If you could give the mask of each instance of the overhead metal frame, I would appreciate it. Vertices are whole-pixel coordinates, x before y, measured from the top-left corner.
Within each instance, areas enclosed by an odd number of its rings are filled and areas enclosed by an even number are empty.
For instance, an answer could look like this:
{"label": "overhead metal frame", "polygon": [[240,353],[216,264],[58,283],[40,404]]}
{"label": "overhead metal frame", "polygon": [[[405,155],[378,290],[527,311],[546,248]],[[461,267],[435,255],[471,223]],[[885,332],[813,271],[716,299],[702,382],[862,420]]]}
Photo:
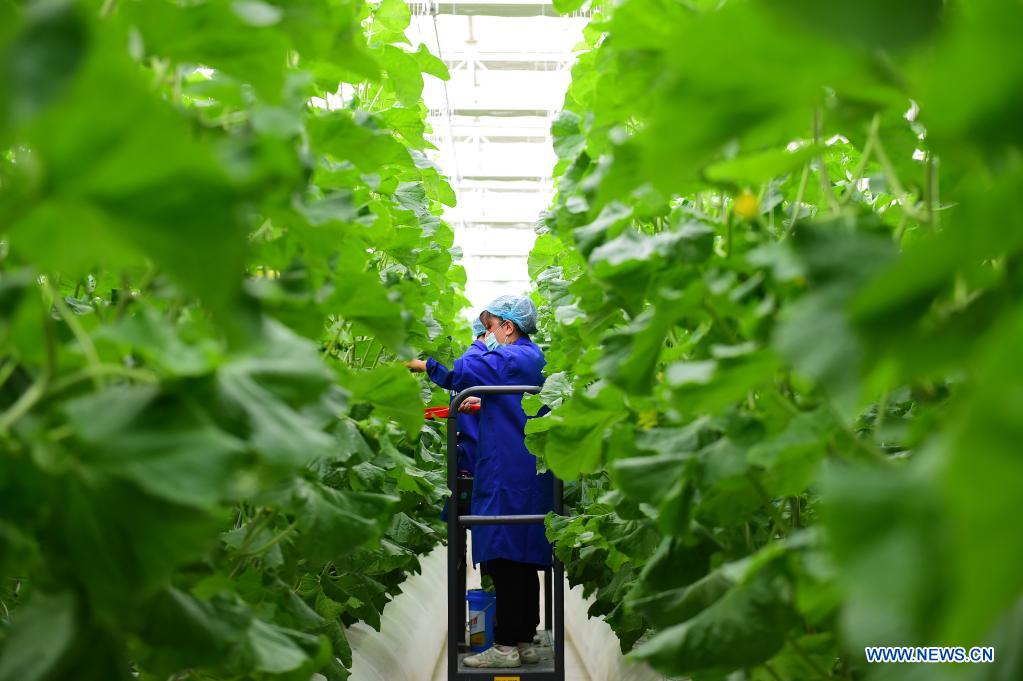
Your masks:
{"label": "overhead metal frame", "polygon": [[467,16],[481,15],[505,17],[564,16],[590,16],[591,12],[587,10],[581,10],[567,14],[562,14],[556,11],[551,1],[545,2],[541,0],[427,0],[423,2],[408,2],[412,5],[425,4],[431,7],[436,13]]}
{"label": "overhead metal frame", "polygon": [[[549,0],[407,0],[417,20],[418,37],[448,66],[453,78],[434,90],[429,101],[429,122],[434,130],[427,138],[444,153],[444,166],[460,204],[446,212],[447,219],[455,226],[456,243],[461,243],[460,235],[480,221],[499,229],[522,225],[532,230],[532,223],[523,221],[523,205],[536,206],[536,218],[553,197],[552,160],[533,163],[533,151],[525,151],[520,145],[535,145],[537,155],[542,145],[552,150],[551,126],[561,106],[561,81],[541,79],[529,92],[550,94],[537,97],[501,97],[500,93],[518,88],[521,81],[534,82],[526,74],[563,74],[565,82],[574,59],[572,45],[582,38],[566,33],[567,25],[554,22],[563,17],[590,17],[589,10],[560,15]],[[482,304],[482,298],[499,293],[503,289],[522,291],[529,289],[527,261],[522,256],[522,275],[506,282],[507,273],[491,272],[481,266],[468,284],[473,304]],[[499,206],[487,211],[471,207],[461,201],[466,191],[529,192],[515,210],[504,214]],[[509,18],[505,24],[527,37],[533,33],[523,26],[541,26],[553,40],[526,41],[524,51],[516,51],[520,42],[495,37],[493,18]],[[464,251],[465,265],[469,269],[483,253],[473,249]],[[472,89],[472,96],[461,96],[463,87]],[[459,38],[455,41],[449,31],[457,31]],[[529,17],[547,17],[533,23]],[[514,159],[504,154],[513,150]],[[461,23],[452,17],[464,17]]]}

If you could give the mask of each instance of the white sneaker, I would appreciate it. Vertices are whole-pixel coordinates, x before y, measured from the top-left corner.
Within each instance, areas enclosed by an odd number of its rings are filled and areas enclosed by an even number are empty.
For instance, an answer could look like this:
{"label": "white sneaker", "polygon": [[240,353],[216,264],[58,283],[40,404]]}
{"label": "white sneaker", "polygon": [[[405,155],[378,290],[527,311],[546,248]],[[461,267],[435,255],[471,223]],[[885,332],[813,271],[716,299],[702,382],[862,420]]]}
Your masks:
{"label": "white sneaker", "polygon": [[534,645],[530,643],[521,643],[517,645],[517,650],[522,663],[529,664],[536,664],[540,662],[540,657]]}
{"label": "white sneaker", "polygon": [[520,667],[522,663],[518,648],[514,648],[507,652],[503,652],[495,645],[480,653],[468,656],[463,659],[463,664],[468,667],[481,668],[507,668]]}

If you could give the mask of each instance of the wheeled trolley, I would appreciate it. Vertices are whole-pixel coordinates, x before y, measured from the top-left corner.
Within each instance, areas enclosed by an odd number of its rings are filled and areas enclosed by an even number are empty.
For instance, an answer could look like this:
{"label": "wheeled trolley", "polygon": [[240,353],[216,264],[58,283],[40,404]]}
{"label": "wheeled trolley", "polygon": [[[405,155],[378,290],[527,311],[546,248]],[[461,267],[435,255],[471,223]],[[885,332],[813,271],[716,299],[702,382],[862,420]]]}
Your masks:
{"label": "wheeled trolley", "polygon": [[[564,681],[564,567],[554,556],[553,569],[546,569],[544,578],[545,600],[544,629],[541,633],[542,643],[551,645],[553,655],[543,655],[540,663],[507,669],[494,668],[480,669],[465,667],[461,661],[468,654],[463,635],[466,623],[465,571],[459,567],[464,560],[463,528],[487,524],[543,524],[545,515],[515,515],[493,516],[463,515],[457,511],[448,513],[448,635],[447,652],[449,681]],[[467,397],[504,394],[537,394],[542,389],[537,386],[520,385],[516,386],[475,386],[462,391],[452,398],[447,413],[448,486],[454,500],[458,498],[457,445],[457,410]],[[563,514],[563,483],[554,478],[554,513]],[[457,508],[457,504],[451,503],[448,508]]]}

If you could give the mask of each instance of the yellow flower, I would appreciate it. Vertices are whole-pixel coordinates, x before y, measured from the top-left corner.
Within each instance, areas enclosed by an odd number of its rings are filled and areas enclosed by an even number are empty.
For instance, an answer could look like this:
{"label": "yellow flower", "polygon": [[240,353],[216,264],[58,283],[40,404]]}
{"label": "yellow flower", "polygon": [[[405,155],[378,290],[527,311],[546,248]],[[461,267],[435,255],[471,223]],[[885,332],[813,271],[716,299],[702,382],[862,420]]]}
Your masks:
{"label": "yellow flower", "polygon": [[655,410],[646,410],[638,413],[638,426],[642,429],[649,429],[655,427],[658,422],[658,412]]}
{"label": "yellow flower", "polygon": [[746,189],[735,199],[734,206],[734,212],[736,216],[744,220],[752,220],[760,213],[759,201],[756,195]]}

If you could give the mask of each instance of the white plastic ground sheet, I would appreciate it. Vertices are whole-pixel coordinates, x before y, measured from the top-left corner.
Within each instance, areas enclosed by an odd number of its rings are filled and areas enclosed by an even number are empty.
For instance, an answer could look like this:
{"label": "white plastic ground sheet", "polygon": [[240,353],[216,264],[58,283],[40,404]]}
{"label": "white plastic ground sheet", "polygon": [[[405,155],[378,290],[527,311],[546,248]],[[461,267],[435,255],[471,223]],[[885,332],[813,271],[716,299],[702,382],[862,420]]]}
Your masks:
{"label": "white plastic ground sheet", "polygon": [[348,629],[348,635],[353,651],[353,664],[351,681],[430,681],[436,660],[446,639],[446,593],[446,547],[440,546],[421,559],[422,573],[410,576],[402,585],[402,592],[384,608],[379,632],[359,622]]}
{"label": "white plastic ground sheet", "polygon": [[[361,623],[349,628],[348,633],[353,650],[353,667],[351,681],[432,681],[436,663],[444,652],[446,637],[446,548],[441,546],[422,559],[422,574],[410,576],[403,584],[403,590],[384,610],[379,633]],[[629,665],[623,658],[617,638],[607,624],[599,619],[590,619],[587,614],[589,603],[583,599],[581,586],[566,591],[565,620],[567,637],[578,651],[584,669],[573,670],[572,678],[589,677],[589,681],[664,681],[662,677],[645,665]]]}
{"label": "white plastic ground sheet", "polygon": [[590,618],[587,613],[592,601],[582,598],[583,586],[577,586],[566,591],[565,604],[565,620],[566,634],[573,642],[590,677],[590,681],[664,681],[664,677],[653,670],[646,664],[634,664],[627,662],[621,652],[619,640],[609,625],[601,618]]}

